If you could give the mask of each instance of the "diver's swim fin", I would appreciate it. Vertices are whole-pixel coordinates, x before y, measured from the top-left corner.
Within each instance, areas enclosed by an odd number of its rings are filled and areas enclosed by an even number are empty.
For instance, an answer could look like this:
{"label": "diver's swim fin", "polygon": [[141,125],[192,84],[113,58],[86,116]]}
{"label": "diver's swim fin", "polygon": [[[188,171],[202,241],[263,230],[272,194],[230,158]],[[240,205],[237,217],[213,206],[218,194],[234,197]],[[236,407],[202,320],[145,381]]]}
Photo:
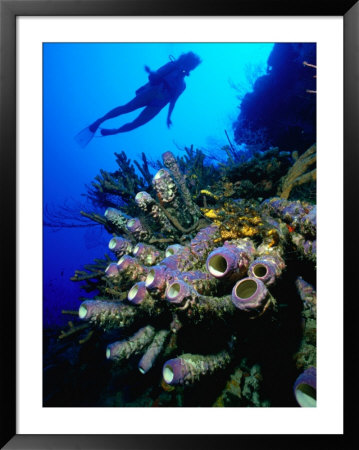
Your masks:
{"label": "diver's swim fin", "polygon": [[94,137],[96,130],[95,131],[91,131],[90,126],[85,128],[81,131],[75,136],[75,140],[80,147],[85,148],[92,139]]}

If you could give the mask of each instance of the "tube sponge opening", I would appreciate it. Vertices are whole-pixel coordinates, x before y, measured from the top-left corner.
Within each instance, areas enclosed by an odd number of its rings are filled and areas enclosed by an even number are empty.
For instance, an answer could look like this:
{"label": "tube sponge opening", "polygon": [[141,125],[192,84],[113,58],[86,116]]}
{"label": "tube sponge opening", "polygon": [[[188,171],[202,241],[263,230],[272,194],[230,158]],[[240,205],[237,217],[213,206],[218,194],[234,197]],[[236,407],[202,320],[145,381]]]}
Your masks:
{"label": "tube sponge opening", "polygon": [[121,264],[124,260],[126,255],[124,255],[118,260],[117,265]]}
{"label": "tube sponge opening", "polygon": [[166,175],[166,171],[163,169],[161,169],[155,174],[154,179],[155,180],[156,180],[160,178],[161,178]]}
{"label": "tube sponge opening", "polygon": [[132,300],[136,295],[138,291],[138,286],[136,283],[130,290],[128,294],[128,300]]}
{"label": "tube sponge opening", "polygon": [[180,293],[181,287],[179,283],[173,283],[168,290],[167,295],[170,298],[175,298]]}
{"label": "tube sponge opening", "polygon": [[295,392],[296,399],[298,403],[301,407],[316,407],[316,390],[311,386],[303,383],[303,384],[298,385]]}
{"label": "tube sponge opening", "polygon": [[245,299],[250,297],[256,292],[257,288],[257,284],[254,280],[250,279],[247,279],[240,283],[238,283],[236,290],[236,294],[238,298],[240,298]]}
{"label": "tube sponge opening", "polygon": [[214,276],[218,276],[223,275],[226,271],[228,266],[227,261],[222,255],[214,255],[209,261],[208,266],[209,272]]}
{"label": "tube sponge opening", "polygon": [[163,370],[163,375],[164,381],[168,384],[170,384],[172,381],[174,377],[174,373],[172,367],[170,366],[165,366]]}
{"label": "tube sponge opening", "polygon": [[253,267],[253,272],[255,276],[261,278],[265,276],[266,276],[268,271],[266,266],[262,264],[256,264],[254,268]]}
{"label": "tube sponge opening", "polygon": [[148,274],[146,278],[145,283],[146,287],[150,286],[153,281],[154,281],[155,275],[155,271],[153,270],[151,270]]}
{"label": "tube sponge opening", "polygon": [[117,242],[116,238],[112,238],[109,243],[109,249],[111,250],[115,248],[116,246],[116,242]]}
{"label": "tube sponge opening", "polygon": [[80,305],[79,310],[79,317],[80,319],[84,319],[87,315],[87,310],[86,306],[82,305]]}

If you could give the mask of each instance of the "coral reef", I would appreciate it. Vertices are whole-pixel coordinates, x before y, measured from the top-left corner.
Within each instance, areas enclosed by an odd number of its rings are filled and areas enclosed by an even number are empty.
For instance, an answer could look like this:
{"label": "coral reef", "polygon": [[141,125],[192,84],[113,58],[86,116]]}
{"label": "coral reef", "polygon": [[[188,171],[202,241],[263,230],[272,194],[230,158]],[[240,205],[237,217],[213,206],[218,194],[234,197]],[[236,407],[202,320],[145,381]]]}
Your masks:
{"label": "coral reef", "polygon": [[283,151],[276,147],[269,147],[264,151],[255,151],[251,153],[239,152],[236,160],[232,163],[221,166],[221,179],[217,180],[210,189],[217,197],[254,199],[259,198],[267,198],[276,194],[279,187],[279,179],[284,176],[292,164],[292,153],[288,151]]}
{"label": "coral reef", "polygon": [[316,100],[315,95],[306,94],[306,90],[316,91],[316,81],[313,77],[313,72],[303,65],[303,61],[309,61],[316,66],[316,43],[276,43],[268,59],[266,73],[255,81],[252,92],[247,93],[241,102],[239,115],[234,125],[234,132],[235,140],[238,144],[245,143],[250,145],[255,141],[258,150],[264,150],[271,145],[286,151],[289,148],[298,150],[300,154],[316,141]]}
{"label": "coral reef", "polygon": [[[79,308],[79,319],[89,325],[90,330],[102,330],[110,341],[103,356],[123,368],[125,361],[136,361],[137,370],[144,375],[162,373],[161,387],[169,402],[184,403],[187,389],[192,389],[215,375],[226,374],[227,380],[222,386],[222,394],[211,400],[214,406],[240,405],[249,406],[270,406],[270,401],[261,394],[264,375],[261,368],[261,358],[249,364],[242,349],[250,344],[257,352],[262,341],[277,333],[282,299],[277,299],[281,285],[286,278],[286,257],[294,251],[311,261],[315,260],[316,207],[301,201],[292,202],[279,198],[267,199],[260,204],[243,200],[221,202],[222,198],[205,189],[200,192],[214,203],[213,207],[200,209],[187,187],[188,180],[181,172],[179,163],[169,151],[163,157],[166,167],[159,170],[151,182],[157,199],[143,190],[134,195],[134,218],[113,207],[107,208],[104,218],[116,233],[109,242],[109,249],[117,260],[107,259],[76,273],[72,280],[84,281],[86,290],[96,290],[100,293],[93,299],[84,299]],[[315,304],[313,288],[299,277],[296,283],[303,306],[304,331],[302,343],[293,351],[296,370],[306,370],[309,364],[314,365],[312,329],[315,324]],[[210,338],[210,330],[216,330],[215,336]],[[116,335],[126,337],[116,341]],[[161,402],[167,403],[160,394]]]}
{"label": "coral reef", "polygon": [[285,177],[282,182],[282,188],[280,193],[280,197],[284,199],[288,199],[293,188],[309,182],[316,180],[316,167],[308,172],[308,168],[312,166],[316,163],[316,145],[312,145],[308,150],[295,160],[294,165],[290,169]]}

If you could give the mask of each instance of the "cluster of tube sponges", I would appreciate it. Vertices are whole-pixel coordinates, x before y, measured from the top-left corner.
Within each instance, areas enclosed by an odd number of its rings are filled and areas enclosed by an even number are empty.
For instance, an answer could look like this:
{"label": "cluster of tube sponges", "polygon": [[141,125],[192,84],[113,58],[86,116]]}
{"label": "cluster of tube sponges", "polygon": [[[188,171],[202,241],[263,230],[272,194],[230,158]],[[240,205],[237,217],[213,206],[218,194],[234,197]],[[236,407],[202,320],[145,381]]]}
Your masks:
{"label": "cluster of tube sponges", "polygon": [[[146,374],[160,357],[170,345],[170,339],[186,321],[193,324],[203,321],[219,321],[241,314],[251,319],[256,319],[268,311],[276,311],[276,302],[269,290],[281,274],[285,266],[279,239],[290,235],[292,242],[304,256],[315,261],[316,253],[316,207],[311,205],[274,198],[263,202],[261,208],[267,224],[272,226],[267,238],[256,248],[250,238],[258,233],[258,226],[262,226],[262,219],[259,215],[241,222],[235,219],[235,224],[227,231],[216,211],[216,217],[209,217],[213,210],[204,211],[206,216],[215,220],[213,225],[200,230],[187,246],[175,244],[161,250],[151,245],[153,234],[148,225],[139,218],[132,218],[113,208],[108,208],[104,215],[119,233],[126,235],[129,239],[117,235],[110,240],[109,247],[119,261],[109,264],[105,271],[105,276],[128,292],[126,301],[109,301],[105,299],[87,300],[79,307],[79,318],[88,320],[105,329],[119,329],[132,326],[144,321],[148,323],[130,337],[111,343],[106,349],[106,358],[115,361],[125,360],[134,355],[142,355],[138,367],[141,373]],[[162,156],[166,168],[158,170],[152,182],[158,200],[145,191],[137,193],[135,201],[140,210],[156,222],[164,237],[192,232],[201,213],[192,199],[174,156],[169,151]],[[232,359],[231,345],[214,355],[195,355],[187,353],[166,361],[162,371],[164,381],[170,385],[193,383],[203,376],[227,366]],[[298,404],[305,406],[312,404],[311,395],[315,388],[313,380],[315,370],[309,366],[297,380],[294,389]],[[268,236],[272,230],[275,236]]]}
{"label": "cluster of tube sponges", "polygon": [[[106,329],[119,329],[139,323],[143,319],[148,322],[165,315],[169,327],[161,329],[149,324],[141,328],[131,337],[111,344],[107,347],[106,356],[109,360],[120,361],[126,359],[133,355],[143,354],[138,366],[141,373],[145,373],[154,365],[157,358],[164,350],[170,334],[177,332],[171,321],[174,317],[181,316],[181,322],[198,323],[205,320],[221,320],[237,314],[244,314],[251,318],[257,318],[270,309],[275,309],[275,301],[268,290],[268,286],[272,285],[285,267],[279,247],[270,253],[262,253],[267,248],[259,246],[257,251],[249,238],[226,241],[221,247],[217,247],[218,227],[213,225],[199,231],[186,247],[178,244],[169,246],[164,252],[142,242],[133,245],[129,240],[121,237],[115,237],[110,240],[109,249],[119,258],[117,263],[113,262],[106,268],[105,275],[128,291],[127,301],[109,301],[105,299],[87,300],[81,304],[78,316]],[[226,348],[219,353],[212,355],[199,355],[183,354],[164,363],[163,370],[164,381],[169,384],[191,384],[204,375],[227,366],[232,359],[230,349]]]}

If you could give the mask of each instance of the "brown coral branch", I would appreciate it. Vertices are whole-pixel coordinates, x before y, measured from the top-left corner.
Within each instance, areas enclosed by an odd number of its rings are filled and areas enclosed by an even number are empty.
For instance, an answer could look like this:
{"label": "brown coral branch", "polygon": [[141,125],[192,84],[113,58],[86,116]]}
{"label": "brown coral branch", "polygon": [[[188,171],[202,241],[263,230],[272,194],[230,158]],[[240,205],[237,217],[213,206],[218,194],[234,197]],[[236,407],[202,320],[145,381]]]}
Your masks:
{"label": "brown coral branch", "polygon": [[83,339],[79,340],[79,344],[83,344],[87,342],[92,336],[94,334],[94,330],[90,330],[89,332]]}
{"label": "brown coral branch", "polygon": [[93,213],[87,213],[83,211],[79,211],[81,215],[90,219],[102,225],[106,226],[107,222],[107,220],[103,217],[97,214]]}
{"label": "brown coral branch", "polygon": [[294,187],[316,180],[316,168],[307,173],[308,168],[316,162],[316,143],[304,153],[296,160],[294,164],[289,170],[286,176],[283,181],[282,188],[282,192],[279,194],[282,199],[288,199],[291,191]]}
{"label": "brown coral branch", "polygon": [[304,60],[303,65],[306,66],[311,67],[317,69],[317,66],[309,63],[305,61]]}
{"label": "brown coral branch", "polygon": [[181,172],[177,162],[173,154],[169,151],[162,154],[163,161],[166,168],[169,169],[175,180],[180,188],[182,197],[187,208],[190,213],[195,220],[200,216],[200,212],[198,207],[192,200],[191,194],[186,184],[184,175]]}
{"label": "brown coral branch", "polygon": [[158,238],[152,237],[148,242],[149,244],[164,243],[170,243],[175,241],[175,239],[171,238]]}
{"label": "brown coral branch", "polygon": [[86,323],[87,324],[82,324],[75,327],[76,326],[70,326],[70,329],[67,331],[61,331],[61,333],[59,337],[57,338],[62,339],[70,336],[73,334],[83,330],[89,327],[91,325]]}
{"label": "brown coral branch", "polygon": [[69,279],[72,281],[83,281],[101,277],[104,275],[104,272],[97,272],[99,273],[93,272],[94,273],[89,273],[82,271],[76,271],[74,276]]}
{"label": "brown coral branch", "polygon": [[199,222],[200,221],[196,221],[196,223],[189,228],[187,229],[184,228],[175,217],[170,214],[165,208],[160,205],[159,206],[160,208],[172,224],[177,230],[183,233],[187,233],[186,234],[190,233],[194,231],[198,228]]}

